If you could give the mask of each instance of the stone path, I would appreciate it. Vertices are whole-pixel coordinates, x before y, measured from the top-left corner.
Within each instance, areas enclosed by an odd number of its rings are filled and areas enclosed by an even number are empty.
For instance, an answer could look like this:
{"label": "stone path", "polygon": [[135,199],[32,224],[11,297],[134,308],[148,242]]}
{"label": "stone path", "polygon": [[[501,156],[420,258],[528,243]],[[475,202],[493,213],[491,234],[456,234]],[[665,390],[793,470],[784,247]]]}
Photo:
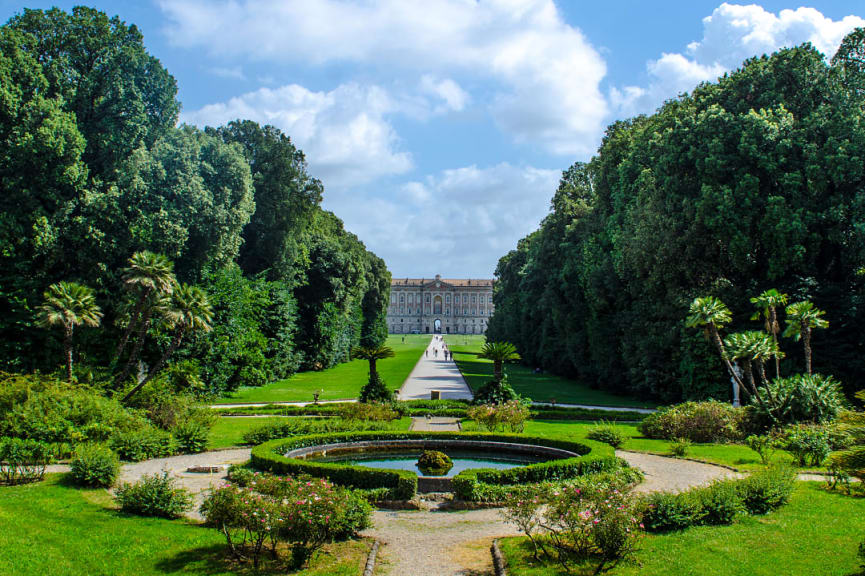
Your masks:
{"label": "stone path", "polygon": [[445,360],[442,347],[444,342],[434,337],[426,350],[426,354],[421,356],[415,367],[401,388],[399,394],[399,400],[430,399],[430,391],[435,390],[441,391],[441,399],[469,399],[473,397],[471,391],[453,360]]}

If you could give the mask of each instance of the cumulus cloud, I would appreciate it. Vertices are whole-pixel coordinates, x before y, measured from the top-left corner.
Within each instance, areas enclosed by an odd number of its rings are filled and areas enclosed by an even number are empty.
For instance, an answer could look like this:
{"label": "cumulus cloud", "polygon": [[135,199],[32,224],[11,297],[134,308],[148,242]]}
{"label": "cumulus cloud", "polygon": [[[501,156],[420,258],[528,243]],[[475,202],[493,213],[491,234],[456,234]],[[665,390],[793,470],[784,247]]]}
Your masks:
{"label": "cumulus cloud", "polygon": [[493,0],[485,3],[460,0],[430,0],[420,3],[391,0],[350,1],[260,0],[159,0],[159,4],[170,22],[167,30],[170,40],[181,46],[206,48],[214,57],[245,58],[270,62],[293,62],[308,65],[359,63],[383,68],[394,74],[422,75],[421,89],[438,94],[451,110],[460,110],[469,100],[457,83],[459,76],[487,79],[493,86],[489,110],[500,127],[518,141],[564,155],[590,153],[598,143],[608,105],[598,86],[606,72],[604,61],[579,30],[565,23],[552,0]]}
{"label": "cumulus cloud", "polygon": [[432,75],[427,74],[421,78],[420,89],[422,93],[439,99],[442,103],[435,107],[436,112],[442,113],[448,110],[459,111],[463,110],[471,98],[455,81],[449,78],[439,79]]}
{"label": "cumulus cloud", "polygon": [[293,84],[273,89],[263,88],[183,114],[183,121],[199,125],[220,125],[235,119],[250,119],[263,124],[271,124],[283,130],[306,154],[313,174],[322,179],[326,185],[336,187],[362,184],[382,176],[406,173],[413,165],[411,154],[400,149],[398,136],[386,117],[399,107],[384,89],[376,86],[366,86],[350,83],[341,85],[330,91],[311,91],[301,85]]}
{"label": "cumulus cloud", "polygon": [[518,240],[536,228],[548,211],[549,201],[561,175],[559,171],[516,166],[507,162],[487,167],[469,166],[441,171],[419,180],[406,182],[391,195],[340,193],[328,195],[326,206],[341,215],[349,229],[358,234],[372,250],[384,258],[395,275],[431,275],[430,265],[439,267],[442,274],[451,277],[491,275],[499,257],[514,248]]}
{"label": "cumulus cloud", "polygon": [[813,8],[800,7],[795,10],[785,9],[776,14],[768,11],[758,5],[738,5],[723,3],[703,20],[703,38],[687,46],[683,53],[666,53],[656,60],[648,61],[647,68],[650,80],[647,87],[630,86],[610,89],[611,103],[619,116],[629,116],[637,113],[650,112],[665,100],[692,89],[698,82],[714,80],[725,72],[737,68],[747,58],[767,54],[782,48],[809,42],[828,57],[832,56],[847,33],[860,26],[865,26],[865,20],[854,15],[835,21]]}
{"label": "cumulus cloud", "polygon": [[245,80],[246,78],[241,66],[225,67],[216,66],[218,67],[209,68],[209,72],[218,77],[229,79]]}

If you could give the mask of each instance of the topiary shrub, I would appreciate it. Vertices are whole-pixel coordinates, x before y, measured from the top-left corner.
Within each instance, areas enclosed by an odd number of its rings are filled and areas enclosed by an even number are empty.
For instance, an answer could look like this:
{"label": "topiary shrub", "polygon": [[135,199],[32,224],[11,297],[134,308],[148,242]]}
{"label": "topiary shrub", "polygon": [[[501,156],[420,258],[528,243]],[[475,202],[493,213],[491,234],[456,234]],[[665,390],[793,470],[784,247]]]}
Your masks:
{"label": "topiary shrub", "polygon": [[520,398],[514,389],[509,384],[507,375],[504,375],[501,381],[492,380],[487,382],[474,393],[473,403],[478,405],[485,404],[503,404]]}
{"label": "topiary shrub", "polygon": [[592,440],[602,442],[611,446],[616,450],[623,445],[625,441],[624,435],[614,422],[601,421],[588,431],[586,437]]}
{"label": "topiary shrub", "polygon": [[92,487],[109,487],[113,485],[119,472],[120,467],[119,458],[110,448],[101,444],[78,445],[71,463],[71,479],[78,485]]}
{"label": "topiary shrub", "polygon": [[417,466],[425,476],[444,476],[453,466],[453,462],[449,456],[442,452],[434,450],[425,450],[418,459]]}
{"label": "topiary shrub", "polygon": [[389,389],[379,374],[376,372],[370,374],[368,381],[361,390],[359,399],[361,403],[366,403],[379,402],[388,403],[393,400],[393,391]]}
{"label": "topiary shrub", "polygon": [[116,490],[115,498],[122,511],[142,516],[153,516],[167,518],[178,518],[192,507],[192,497],[186,489],[177,487],[175,482],[165,471],[160,474],[148,475],[143,476],[142,480],[134,484],[124,484]]}
{"label": "topiary shrub", "polygon": [[371,403],[358,402],[354,403],[344,403],[340,404],[337,412],[340,418],[348,422],[353,422],[384,421],[388,422],[399,418],[399,413],[388,404],[380,403]]}
{"label": "topiary shrub", "polygon": [[46,443],[34,440],[28,440],[17,438],[0,438],[0,482],[10,485],[27,483],[41,480],[44,476],[46,467],[51,461],[51,452],[49,447]]}
{"label": "topiary shrub", "polygon": [[704,402],[687,402],[662,408],[644,418],[638,427],[641,433],[648,438],[672,440],[681,438],[700,443],[737,441],[743,439],[743,426],[746,416],[745,409],[737,408],[725,403],[714,401]]}

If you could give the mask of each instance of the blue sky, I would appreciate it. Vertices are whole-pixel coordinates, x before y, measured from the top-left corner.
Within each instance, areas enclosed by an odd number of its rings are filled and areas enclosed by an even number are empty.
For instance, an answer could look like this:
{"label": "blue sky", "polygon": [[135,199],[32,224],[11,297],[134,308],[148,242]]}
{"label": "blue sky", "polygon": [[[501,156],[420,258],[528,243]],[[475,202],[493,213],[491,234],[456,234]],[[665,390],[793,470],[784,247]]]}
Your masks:
{"label": "blue sky", "polygon": [[[662,101],[739,65],[743,59],[809,40],[830,57],[845,34],[865,22],[863,2],[836,0],[799,5],[772,1],[748,5],[701,2],[498,0],[492,2],[463,0],[140,0],[120,2],[98,1],[91,5],[141,27],[148,48],[178,80],[183,122],[214,126],[241,116],[278,126],[306,152],[312,174],[325,182],[325,205],[386,262],[395,276],[486,277],[492,275],[497,260],[544,218],[560,172],[575,161],[590,159],[606,126],[615,119],[653,111]],[[0,2],[0,18],[4,20],[24,8],[73,7],[69,2]]]}

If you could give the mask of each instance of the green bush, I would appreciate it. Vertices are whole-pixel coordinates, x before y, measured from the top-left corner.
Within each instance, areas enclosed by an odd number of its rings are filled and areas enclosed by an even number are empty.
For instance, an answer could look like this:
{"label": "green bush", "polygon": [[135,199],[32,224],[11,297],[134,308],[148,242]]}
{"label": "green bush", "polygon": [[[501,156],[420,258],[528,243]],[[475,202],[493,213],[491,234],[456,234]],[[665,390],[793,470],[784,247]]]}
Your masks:
{"label": "green bush", "polygon": [[509,383],[506,373],[500,382],[493,380],[489,381],[480,387],[474,394],[473,402],[476,404],[501,404],[520,399],[520,397]]}
{"label": "green bush", "polygon": [[829,455],[831,451],[829,433],[825,427],[817,425],[800,425],[792,426],[785,430],[785,447],[794,457],[800,466],[819,466]]}
{"label": "green bush", "polygon": [[51,452],[49,447],[46,443],[34,440],[27,440],[19,438],[0,438],[0,482],[9,485],[28,483],[41,480],[44,476],[46,466],[51,462]]}
{"label": "green bush", "polygon": [[192,507],[192,497],[186,489],[177,487],[174,480],[165,471],[163,473],[143,476],[142,480],[134,484],[124,484],[116,490],[115,498],[122,511],[142,516],[153,516],[167,518],[177,518]]}
{"label": "green bush", "polygon": [[787,503],[795,486],[796,472],[788,466],[772,466],[767,469],[755,472],[743,479],[737,481],[736,485],[744,505],[750,514],[763,514],[776,509]]}
{"label": "green bush", "polygon": [[683,438],[698,443],[738,441],[743,438],[743,425],[746,418],[745,409],[734,407],[729,404],[715,401],[704,402],[687,402],[662,408],[644,418],[638,428],[643,435],[649,438],[672,440]]}
{"label": "green bush", "polygon": [[201,422],[191,420],[177,425],[171,432],[181,453],[188,454],[200,453],[206,450],[211,429]]}
{"label": "green bush", "polygon": [[607,444],[617,449],[623,445],[625,441],[625,437],[619,428],[612,422],[604,421],[600,421],[592,428],[588,432],[586,436],[587,438]]}
{"label": "green bush", "polygon": [[804,422],[817,423],[825,423],[834,420],[846,402],[839,383],[831,377],[827,377],[817,374],[800,374],[785,378],[777,378],[757,390],[761,401],[752,397],[751,407],[760,422],[767,426],[781,424],[792,424]]}
{"label": "green bush", "polygon": [[71,463],[71,477],[75,483],[82,486],[99,487],[109,487],[114,484],[120,469],[120,464],[117,455],[107,446],[100,444],[78,445]]}
{"label": "green bush", "polygon": [[697,492],[701,514],[700,522],[709,525],[725,525],[732,524],[738,515],[747,512],[736,481],[724,480],[714,482],[707,487]]}
{"label": "green bush", "polygon": [[702,508],[700,499],[693,494],[688,492],[677,494],[665,492],[656,492],[644,497],[644,506],[643,523],[648,531],[660,532],[683,529],[698,523],[702,517]]}
{"label": "green bush", "polygon": [[122,460],[136,462],[149,459],[169,456],[174,453],[175,447],[173,440],[168,432],[150,426],[114,435],[110,442],[110,446]]}
{"label": "green bush", "polygon": [[399,413],[388,404],[382,403],[370,403],[358,402],[356,403],[344,403],[339,405],[338,410],[338,414],[344,421],[361,421],[365,422],[374,421],[391,421],[399,418]]}
{"label": "green bush", "polygon": [[670,443],[670,450],[672,455],[678,458],[682,458],[686,457],[689,450],[691,446],[691,441],[686,438],[680,438]]}
{"label": "green bush", "polygon": [[443,476],[453,467],[453,463],[450,457],[442,452],[434,450],[425,450],[420,456],[417,462],[417,466],[425,476]]}
{"label": "green bush", "polygon": [[392,401],[394,397],[393,391],[389,389],[379,374],[377,372],[370,374],[368,381],[361,389],[359,399],[361,403],[373,403],[375,402],[388,403]]}
{"label": "green bush", "polygon": [[666,493],[652,493],[643,498],[643,520],[647,530],[656,532],[682,529],[695,525],[731,524],[742,513],[757,515],[777,509],[788,501],[794,487],[796,474],[789,466],[768,467],[742,479],[719,481],[705,487],[698,487],[678,494]]}
{"label": "green bush", "polygon": [[750,435],[744,440],[747,446],[757,453],[764,465],[768,465],[775,450],[778,446],[778,439],[771,435],[767,434],[765,435]]}

